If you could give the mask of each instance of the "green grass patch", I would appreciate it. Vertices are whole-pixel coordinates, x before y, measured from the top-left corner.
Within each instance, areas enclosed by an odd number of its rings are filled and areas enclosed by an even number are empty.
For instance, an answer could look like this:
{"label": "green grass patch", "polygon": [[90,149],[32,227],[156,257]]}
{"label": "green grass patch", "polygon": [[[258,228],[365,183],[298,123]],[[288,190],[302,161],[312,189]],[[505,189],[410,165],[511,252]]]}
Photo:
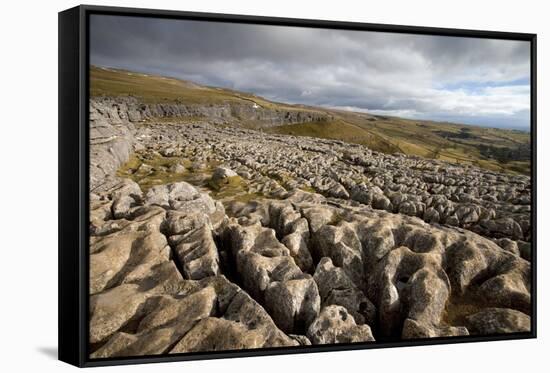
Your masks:
{"label": "green grass patch", "polygon": [[[186,158],[180,157],[165,157],[158,155],[152,156],[142,153],[138,153],[131,156],[129,160],[118,169],[117,175],[124,178],[129,178],[137,183],[145,193],[153,186],[166,184],[183,181],[187,182],[197,187],[201,187],[210,190],[213,197],[219,200],[227,200],[248,201],[262,197],[262,193],[248,193],[248,183],[239,176],[230,177],[214,181],[211,179],[213,171],[219,166],[219,162],[215,160],[210,161],[203,167],[194,170],[192,161]],[[172,167],[178,164],[183,165],[186,169],[182,172],[174,172]]]}
{"label": "green grass patch", "polygon": [[313,137],[337,140],[364,145],[373,150],[391,153],[399,151],[398,148],[378,135],[369,132],[363,129],[347,123],[341,120],[336,120],[332,121],[326,121],[310,122],[281,126],[268,128],[264,131],[271,133],[288,135]]}
{"label": "green grass patch", "polygon": [[187,168],[182,172],[174,172],[170,169],[177,164],[185,165],[184,159],[177,157],[163,157],[159,156],[149,159],[138,154],[131,156],[128,162],[121,166],[117,172],[118,176],[131,179],[140,185],[141,189],[146,193],[153,186],[188,180],[190,176],[190,172]]}

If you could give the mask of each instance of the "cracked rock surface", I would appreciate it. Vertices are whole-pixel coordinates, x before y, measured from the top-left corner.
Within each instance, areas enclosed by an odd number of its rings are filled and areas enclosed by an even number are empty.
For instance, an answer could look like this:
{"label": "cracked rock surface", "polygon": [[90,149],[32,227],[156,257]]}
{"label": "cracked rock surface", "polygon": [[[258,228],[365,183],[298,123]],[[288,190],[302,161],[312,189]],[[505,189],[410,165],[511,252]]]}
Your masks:
{"label": "cracked rock surface", "polygon": [[423,158],[376,153],[363,146],[331,140],[275,135],[202,121],[190,123],[143,122],[133,106],[106,100],[92,101],[90,112],[91,139],[90,202],[90,339],[92,357],[107,357],[376,341],[530,331],[531,288],[530,178],[510,175]]}

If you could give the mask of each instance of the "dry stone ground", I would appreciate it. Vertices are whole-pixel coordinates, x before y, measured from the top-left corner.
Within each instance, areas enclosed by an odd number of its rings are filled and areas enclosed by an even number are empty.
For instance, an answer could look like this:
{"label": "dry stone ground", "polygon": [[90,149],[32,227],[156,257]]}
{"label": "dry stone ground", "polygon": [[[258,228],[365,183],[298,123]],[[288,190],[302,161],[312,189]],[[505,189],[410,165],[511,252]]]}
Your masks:
{"label": "dry stone ground", "polygon": [[530,330],[531,288],[531,194],[529,178],[423,158],[376,153],[363,146],[329,140],[268,134],[201,120],[183,122],[147,119],[137,106],[106,99],[92,101],[90,109],[91,164],[90,175],[90,341],[93,358],[320,344],[384,341],[433,337],[521,332]]}

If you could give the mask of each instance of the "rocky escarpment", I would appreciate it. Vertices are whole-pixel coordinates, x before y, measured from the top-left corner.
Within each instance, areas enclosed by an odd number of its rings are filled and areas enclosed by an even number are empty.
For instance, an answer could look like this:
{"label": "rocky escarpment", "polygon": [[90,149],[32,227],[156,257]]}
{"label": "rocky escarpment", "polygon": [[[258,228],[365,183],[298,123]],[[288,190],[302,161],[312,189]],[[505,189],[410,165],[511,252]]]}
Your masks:
{"label": "rocky escarpment", "polygon": [[165,103],[142,103],[134,97],[95,97],[91,105],[100,111],[105,108],[116,109],[119,117],[126,118],[131,122],[138,122],[162,118],[203,118],[212,123],[221,124],[232,124],[237,125],[241,122],[251,122],[260,127],[268,127],[299,123],[321,121],[331,119],[331,115],[320,111],[304,109],[290,108],[286,110],[284,106],[272,107],[264,107],[250,99],[242,99],[238,102],[231,102],[216,104],[190,104],[181,102]]}
{"label": "rocky escarpment", "polygon": [[92,145],[91,152],[91,176],[90,181],[92,189],[107,175],[113,174],[119,166],[127,160],[133,146],[134,123],[168,119],[195,120],[202,117],[210,123],[238,125],[243,122],[253,123],[257,127],[271,127],[297,123],[325,121],[331,119],[331,115],[313,110],[270,108],[262,107],[251,100],[241,100],[243,103],[232,103],[205,105],[176,103],[167,103],[145,104],[132,97],[95,97],[90,102],[90,141]]}
{"label": "rocky escarpment", "polygon": [[431,160],[372,152],[364,147],[326,140],[270,135],[198,121],[182,124],[132,122],[118,107],[111,112],[99,105],[91,129],[102,123],[111,135],[92,145],[92,167],[99,165],[91,192],[90,251],[90,340],[92,357],[104,357],[391,340],[530,331],[530,181],[528,177],[507,175]]}
{"label": "rocky escarpment", "polygon": [[117,107],[110,105],[102,105],[92,100],[90,104],[90,119],[89,139],[90,147],[89,151],[90,155],[90,190],[94,190],[97,186],[101,184],[107,176],[114,174],[121,164],[127,161],[133,149],[135,128],[124,113],[120,113]]}

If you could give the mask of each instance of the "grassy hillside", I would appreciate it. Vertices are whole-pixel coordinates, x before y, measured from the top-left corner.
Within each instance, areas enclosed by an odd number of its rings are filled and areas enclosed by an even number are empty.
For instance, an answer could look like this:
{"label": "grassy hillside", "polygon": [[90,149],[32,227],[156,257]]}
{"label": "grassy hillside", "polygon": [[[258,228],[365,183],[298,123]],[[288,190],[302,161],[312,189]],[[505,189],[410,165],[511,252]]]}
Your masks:
{"label": "grassy hillside", "polygon": [[[121,70],[96,67],[91,67],[90,74],[91,96],[134,96],[146,103],[178,103],[203,105],[224,104],[246,104],[255,103],[263,108],[281,111],[307,111],[326,114],[335,119],[328,121],[301,123],[263,129],[271,133],[334,139],[365,145],[374,150],[389,153],[400,152],[406,154],[444,160],[455,163],[470,164],[496,171],[529,174],[530,170],[530,134],[525,132],[428,121],[413,120],[299,105],[295,105],[273,102],[252,94],[221,88],[203,86],[184,80]],[[239,125],[255,128],[256,123],[243,123]]]}
{"label": "grassy hillside", "polygon": [[367,118],[359,114],[352,115],[342,114],[347,121],[365,130],[379,135],[400,149],[402,153],[411,154],[458,163],[466,163],[493,170],[526,173],[530,173],[530,134],[522,131],[498,129],[438,122],[410,120],[400,118],[376,116]]}
{"label": "grassy hillside", "polygon": [[241,104],[255,103],[264,108],[290,111],[295,110],[319,111],[314,108],[308,108],[269,101],[253,94],[215,87],[209,87],[174,78],[116,69],[91,66],[90,71],[90,96],[135,96],[145,103],[176,103],[205,105],[230,103]]}
{"label": "grassy hillside", "polygon": [[530,174],[530,134],[526,132],[425,121],[417,121],[399,118],[375,116],[358,113],[349,113],[337,111],[332,113],[336,119],[330,122],[306,123],[269,128],[265,131],[273,133],[300,136],[307,136],[334,139],[366,145],[374,150],[389,153],[401,152],[401,153],[448,161],[454,163],[470,164],[495,171]]}
{"label": "grassy hillside", "polygon": [[342,120],[329,121],[302,123],[298,124],[267,128],[265,131],[270,133],[300,136],[305,136],[339,140],[351,143],[355,143],[365,145],[373,150],[388,153],[393,153],[401,151],[398,147],[392,144],[381,136],[375,133],[354,125],[347,123]]}

